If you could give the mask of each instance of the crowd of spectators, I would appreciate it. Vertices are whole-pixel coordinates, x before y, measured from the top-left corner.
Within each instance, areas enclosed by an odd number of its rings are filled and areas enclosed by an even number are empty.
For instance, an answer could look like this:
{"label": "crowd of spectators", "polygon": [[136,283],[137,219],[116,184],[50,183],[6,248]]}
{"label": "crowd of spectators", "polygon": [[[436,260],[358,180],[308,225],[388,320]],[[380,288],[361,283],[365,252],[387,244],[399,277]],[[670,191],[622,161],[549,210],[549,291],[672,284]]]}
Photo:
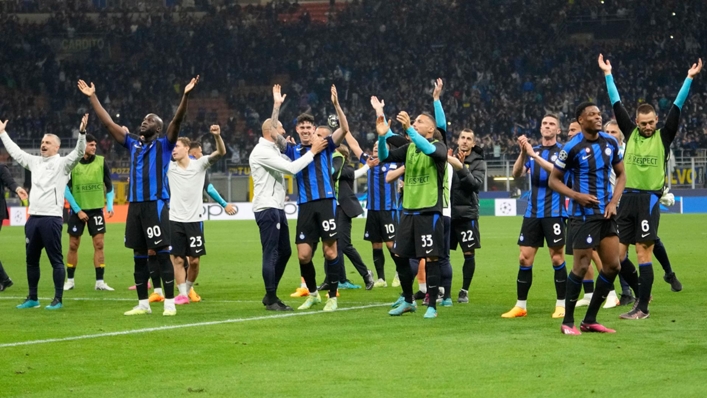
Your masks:
{"label": "crowd of spectators", "polygon": [[[490,159],[517,154],[516,136],[523,134],[539,139],[539,120],[548,112],[559,114],[565,130],[579,101],[592,100],[599,104],[607,120],[612,114],[603,78],[595,62],[600,51],[612,62],[620,94],[630,110],[640,102],[653,103],[663,120],[692,63],[699,58],[707,36],[701,18],[707,9],[702,1],[648,0],[481,0],[477,1],[373,0],[353,1],[333,14],[328,23],[318,24],[305,16],[283,24],[277,14],[301,12],[297,5],[280,1],[263,6],[238,6],[228,2],[192,1],[188,7],[97,10],[95,19],[76,1],[48,2],[49,19],[40,24],[22,22],[14,13],[0,13],[0,117],[11,119],[9,129],[17,139],[35,139],[47,131],[70,138],[88,104],[76,88],[77,78],[95,82],[99,98],[118,122],[133,130],[148,111],[160,114],[167,123],[174,112],[184,85],[194,74],[202,77],[196,96],[226,98],[229,116],[221,121],[213,109],[202,108],[184,124],[182,134],[194,137],[208,136],[208,124],[221,122],[232,160],[243,164],[260,134],[260,122],[270,115],[272,100],[267,86],[280,82],[288,96],[281,118],[288,132],[295,135],[293,121],[300,112],[309,112],[322,122],[333,112],[328,93],[330,84],[337,84],[353,133],[368,147],[374,139],[374,114],[368,100],[372,94],[384,100],[388,117],[404,109],[412,114],[432,110],[432,79],[442,77],[446,83],[443,98],[451,139],[461,128],[472,127]],[[675,146],[689,154],[707,146],[707,94],[704,75],[694,81]],[[598,30],[608,19],[629,26],[624,35],[613,40],[577,41],[567,37],[567,26],[578,20],[594,22]],[[75,38],[101,39],[84,52],[72,53],[61,47]],[[101,151],[116,148],[96,125]],[[30,2],[40,11],[42,1]],[[195,7],[205,14],[188,12]]]}

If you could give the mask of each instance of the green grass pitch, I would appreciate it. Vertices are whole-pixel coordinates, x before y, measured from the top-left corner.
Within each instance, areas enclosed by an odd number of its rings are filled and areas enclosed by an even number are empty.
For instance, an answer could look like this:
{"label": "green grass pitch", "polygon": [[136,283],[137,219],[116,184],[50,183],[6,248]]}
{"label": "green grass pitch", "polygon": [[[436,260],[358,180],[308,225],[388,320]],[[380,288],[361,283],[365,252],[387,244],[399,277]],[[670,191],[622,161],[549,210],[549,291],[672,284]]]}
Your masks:
{"label": "green grass pitch", "polygon": [[[480,220],[483,248],[477,252],[477,268],[468,304],[439,309],[437,320],[422,320],[423,311],[399,317],[387,316],[388,306],[398,295],[398,288],[341,291],[338,311],[329,315],[317,310],[284,315],[263,310],[259,236],[255,222],[224,221],[206,223],[207,250],[197,288],[204,301],[178,307],[177,317],[162,317],[162,304],[152,305],[152,316],[125,317],[122,313],[136,304],[136,294],[126,288],[133,283],[131,252],[123,247],[123,225],[109,225],[106,240],[106,281],[116,292],[95,292],[92,250],[88,237],[83,239],[76,276],[76,289],[65,294],[65,308],[59,311],[15,309],[27,292],[22,228],[2,228],[0,258],[16,284],[0,295],[0,396],[80,396],[101,397],[124,396],[354,397],[451,396],[509,397],[528,396],[618,397],[622,396],[707,397],[707,349],[704,313],[707,284],[704,277],[707,215],[663,215],[661,235],[684,289],[681,293],[671,292],[657,263],[651,318],[641,321],[622,321],[617,318],[624,308],[600,310],[599,321],[618,330],[616,335],[563,336],[559,333],[560,321],[549,318],[554,308],[553,274],[546,248],[538,253],[526,319],[503,319],[499,316],[515,303],[518,250],[516,244],[521,218],[484,217]],[[294,253],[280,287],[280,297],[295,308],[304,300],[288,297],[299,283],[299,268]],[[51,269],[44,255],[39,294],[44,307],[52,295]],[[355,220],[354,229],[355,244],[372,269],[370,245],[362,240],[364,220]],[[461,281],[462,254],[453,252],[455,300]],[[324,272],[320,251],[315,262],[320,282]],[[387,258],[388,283],[392,281],[395,265]],[[349,264],[349,279],[360,285],[361,280]],[[580,320],[586,309],[580,308],[577,313]]]}

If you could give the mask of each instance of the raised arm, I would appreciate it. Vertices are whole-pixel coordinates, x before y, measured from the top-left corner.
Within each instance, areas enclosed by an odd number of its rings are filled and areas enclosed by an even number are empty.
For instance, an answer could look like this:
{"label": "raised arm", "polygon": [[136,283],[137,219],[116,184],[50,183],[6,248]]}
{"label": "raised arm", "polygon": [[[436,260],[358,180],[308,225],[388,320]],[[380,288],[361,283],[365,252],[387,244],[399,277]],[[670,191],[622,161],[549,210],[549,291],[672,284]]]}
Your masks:
{"label": "raised arm", "polygon": [[[384,110],[385,102],[380,100],[375,96],[371,96],[371,104],[374,109],[376,112],[376,118],[381,117],[381,116],[385,119]],[[393,135],[394,134],[390,128],[389,128],[385,136],[386,138]]]}
{"label": "raised arm", "polygon": [[215,140],[216,146],[216,151],[209,155],[208,159],[210,164],[214,163],[220,158],[226,154],[226,149],[225,144],[221,136],[220,126],[216,125],[212,125],[210,128],[210,132]]}
{"label": "raised arm", "polygon": [[699,58],[697,63],[693,64],[689,70],[686,78],[674,102],[675,105],[681,110],[688,95],[692,81],[701,70],[703,65],[701,58]]}
{"label": "raised arm", "polygon": [[191,80],[185,87],[183,96],[177,109],[175,115],[173,119],[170,123],[167,129],[167,138],[169,142],[173,144],[176,143],[179,134],[180,128],[185,116],[187,111],[188,99],[190,93],[198,83],[199,79],[198,74],[196,77],[191,79]]}
{"label": "raised arm", "polygon": [[605,81],[607,86],[607,90],[617,123],[627,142],[629,138],[636,126],[631,118],[631,117],[621,102],[619,94],[612,75],[612,67],[609,60],[605,61],[601,53],[598,58],[598,64],[605,76]]}
{"label": "raised arm", "polygon": [[89,86],[82,80],[78,80],[78,87],[81,92],[89,98],[91,105],[100,121],[108,130],[110,134],[119,144],[124,145],[127,134],[127,131],[113,121],[109,114],[102,106],[95,93],[95,87],[93,83]]}
{"label": "raised arm", "polygon": [[80,126],[78,140],[75,149],[70,152],[66,157],[62,159],[66,173],[69,174],[84,155],[86,147],[86,131],[88,120],[88,114],[85,114],[82,118]]}
{"label": "raised arm", "polygon": [[691,85],[694,78],[702,70],[702,61],[700,57],[697,63],[692,65],[682,86],[667,116],[664,127],[661,130],[661,138],[666,149],[666,152],[677,134],[681,111],[688,96]]}
{"label": "raised arm", "polygon": [[331,99],[334,106],[336,110],[337,116],[339,120],[340,128],[333,133],[332,138],[335,144],[339,145],[343,142],[345,137],[350,134],[349,126],[345,115],[340,105],[338,97],[338,93],[336,87],[332,84],[331,91]]}
{"label": "raised arm", "polygon": [[525,145],[527,142],[527,138],[524,136],[519,136],[518,141],[520,148],[520,153],[514,164],[512,174],[513,178],[518,178],[523,175],[524,171],[526,170],[527,156],[525,150]]}
{"label": "raised arm", "polygon": [[363,151],[360,146],[358,142],[353,135],[354,134],[346,134],[345,139],[346,143],[357,159],[360,159],[363,153]]}
{"label": "raised arm", "polygon": [[440,99],[441,92],[443,87],[443,82],[441,78],[438,78],[435,83],[435,87],[433,93],[433,99],[434,111],[436,126],[437,127],[447,131],[447,127],[446,116],[443,109]]}
{"label": "raised arm", "polygon": [[31,166],[33,162],[33,158],[38,158],[37,156],[33,156],[20,149],[18,145],[13,141],[6,132],[6,126],[9,120],[1,121],[0,119],[0,137],[9,155],[19,164],[24,168],[31,170]]}
{"label": "raised arm", "polygon": [[386,120],[384,115],[378,115],[376,121],[376,129],[378,136],[378,157],[380,161],[385,161],[388,157],[389,153],[386,140],[387,133],[390,129],[390,124]]}
{"label": "raised arm", "polygon": [[279,132],[280,123],[279,120],[279,114],[281,106],[284,102],[286,95],[281,94],[281,88],[279,84],[274,85],[272,90],[274,103],[271,117],[271,121],[270,134],[271,138],[276,144],[279,150],[283,153],[287,148],[287,141]]}

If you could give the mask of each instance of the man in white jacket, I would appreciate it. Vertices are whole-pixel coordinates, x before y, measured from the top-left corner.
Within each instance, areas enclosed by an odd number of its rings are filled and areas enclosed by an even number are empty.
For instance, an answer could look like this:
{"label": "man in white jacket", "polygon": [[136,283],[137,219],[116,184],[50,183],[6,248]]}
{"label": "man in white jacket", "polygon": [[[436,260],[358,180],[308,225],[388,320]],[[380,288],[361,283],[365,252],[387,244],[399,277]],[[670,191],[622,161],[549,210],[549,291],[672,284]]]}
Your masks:
{"label": "man in white jacket", "polygon": [[9,154],[16,162],[32,173],[32,182],[29,198],[29,218],[25,226],[26,244],[26,254],[29,294],[26,300],[16,307],[22,309],[40,307],[37,290],[40,277],[39,263],[42,249],[45,249],[53,269],[53,277],[55,288],[54,300],[45,309],[54,310],[62,308],[63,286],[65,275],[61,240],[64,193],[72,170],[83,156],[86,148],[85,136],[88,119],[87,113],[83,118],[80,127],[80,132],[76,147],[67,157],[61,157],[58,153],[60,146],[60,139],[56,135],[47,134],[41,139],[40,156],[33,156],[23,151],[11,139],[5,130],[8,121],[0,122],[0,138]]}
{"label": "man in white jacket", "polygon": [[286,188],[284,175],[295,175],[314,160],[314,155],[324,150],[327,145],[325,141],[316,137],[309,152],[294,162],[280,153],[286,145],[282,124],[277,120],[284,97],[280,95],[280,88],[277,84],[273,90],[276,94],[272,118],[265,121],[262,126],[262,136],[250,155],[249,160],[254,187],[253,202],[253,210],[260,233],[262,248],[262,271],[266,292],[263,302],[267,310],[278,311],[292,311],[291,307],[284,304],[277,296],[277,289],[292,252],[291,248],[288,224],[284,210]]}

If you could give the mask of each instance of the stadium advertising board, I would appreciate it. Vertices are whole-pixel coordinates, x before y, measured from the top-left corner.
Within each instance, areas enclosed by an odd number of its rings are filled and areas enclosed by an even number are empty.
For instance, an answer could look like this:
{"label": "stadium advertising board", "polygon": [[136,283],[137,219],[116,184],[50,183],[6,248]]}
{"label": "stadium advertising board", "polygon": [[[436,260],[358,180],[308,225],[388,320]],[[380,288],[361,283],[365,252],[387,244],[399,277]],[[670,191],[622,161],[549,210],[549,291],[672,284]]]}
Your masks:
{"label": "stadium advertising board", "polygon": [[[481,199],[480,204],[480,216],[523,216],[527,206],[527,200],[521,199]],[[202,210],[203,220],[211,220],[215,221],[226,220],[255,220],[252,203],[248,202],[230,203],[236,208],[236,215],[229,216],[221,206],[215,203],[205,203]],[[675,197],[675,204],[671,206],[661,205],[661,213],[707,213],[707,197]],[[9,207],[9,219],[4,221],[4,225],[19,226],[25,225],[26,221],[29,216],[26,207]],[[128,205],[114,205],[114,216],[110,218],[106,217],[106,223],[122,223],[126,222]],[[296,219],[298,214],[298,205],[294,202],[286,202],[284,210],[288,219]],[[365,212],[359,217],[364,219],[367,215],[365,208],[365,201],[360,201]]]}

